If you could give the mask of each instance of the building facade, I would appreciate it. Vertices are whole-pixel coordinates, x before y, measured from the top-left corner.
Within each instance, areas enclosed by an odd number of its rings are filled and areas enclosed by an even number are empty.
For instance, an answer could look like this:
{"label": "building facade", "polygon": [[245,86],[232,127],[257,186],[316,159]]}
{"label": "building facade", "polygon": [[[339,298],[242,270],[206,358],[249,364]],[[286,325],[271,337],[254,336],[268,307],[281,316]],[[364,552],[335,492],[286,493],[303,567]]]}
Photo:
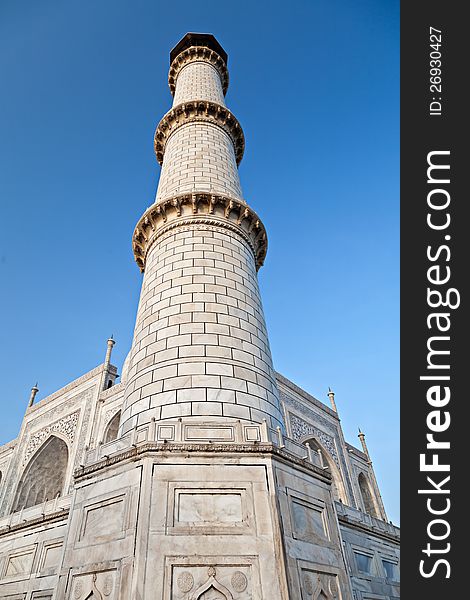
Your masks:
{"label": "building facade", "polygon": [[245,151],[242,127],[224,103],[228,84],[227,55],[213,35],[187,34],[171,52],[169,82],[174,104],[159,123],[155,135],[155,152],[162,169],[155,201],[144,213],[135,229],[132,250],[144,275],[132,345],[120,375],[111,361],[114,340],[108,340],[104,363],[45,399],[36,402],[37,387],[33,388],[18,438],[0,448],[0,599],[51,599],[278,600],[395,600],[399,595],[399,531],[387,519],[364,436],[360,431],[361,451],[344,440],[333,392],[329,391],[329,407],[274,371],[257,279],[266,254],[267,238],[262,221],[243,197],[237,167]]}

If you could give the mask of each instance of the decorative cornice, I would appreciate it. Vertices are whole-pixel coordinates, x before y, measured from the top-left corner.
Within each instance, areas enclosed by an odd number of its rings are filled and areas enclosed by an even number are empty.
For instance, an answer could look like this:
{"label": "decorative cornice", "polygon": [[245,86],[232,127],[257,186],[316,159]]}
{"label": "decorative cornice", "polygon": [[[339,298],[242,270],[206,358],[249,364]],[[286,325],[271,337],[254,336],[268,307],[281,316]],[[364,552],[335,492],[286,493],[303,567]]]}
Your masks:
{"label": "decorative cornice", "polygon": [[[395,543],[400,543],[400,530],[395,526],[389,526],[396,531],[386,531],[373,525],[369,525],[363,522],[359,522],[348,516],[343,514],[337,513],[339,524],[345,526],[352,528],[370,535],[374,535]],[[389,524],[384,522],[386,526]]]}
{"label": "decorative cornice", "polygon": [[142,272],[144,271],[147,254],[157,239],[163,234],[176,227],[199,225],[222,227],[236,233],[246,241],[253,251],[257,270],[262,266],[267,252],[267,237],[265,229],[257,214],[243,201],[224,196],[207,193],[193,193],[171,197],[149,207],[139,221],[135,229],[133,237],[133,248],[135,259]]}
{"label": "decorative cornice", "polygon": [[8,525],[4,527],[0,528],[0,536],[4,536],[15,532],[19,530],[28,529],[38,526],[45,525],[54,522],[64,520],[68,517],[70,509],[66,508],[49,514],[43,514],[31,520],[26,520],[10,526]]}
{"label": "decorative cornice", "polygon": [[14,450],[18,442],[18,438],[14,438],[16,439],[7,442],[1,446],[0,447],[0,456],[5,453],[5,455],[10,451]]}
{"label": "decorative cornice", "polygon": [[168,81],[171,93],[174,95],[176,87],[176,82],[178,75],[184,66],[191,62],[202,61],[207,62],[217,69],[220,76],[224,95],[226,94],[229,82],[229,75],[226,63],[218,53],[206,47],[198,46],[193,46],[178,54],[171,64],[170,68]]}
{"label": "decorative cornice", "polygon": [[162,165],[166,143],[171,134],[180,127],[191,122],[207,122],[221,127],[230,137],[234,145],[236,161],[238,165],[243,157],[245,142],[243,131],[237,119],[227,108],[216,103],[204,100],[193,100],[177,105],[164,115],[157,127],[154,138],[154,146],[155,152],[158,162]]}
{"label": "decorative cornice", "polygon": [[348,451],[352,454],[353,454],[362,460],[367,461],[367,456],[365,453],[358,449],[354,446],[347,442],[345,442],[346,447]]}
{"label": "decorative cornice", "polygon": [[100,400],[103,401],[111,397],[115,396],[119,396],[123,394],[125,390],[125,385],[121,382],[119,383],[114,385],[100,392],[99,397]]}
{"label": "decorative cornice", "polygon": [[276,371],[275,376],[277,381],[284,385],[292,391],[298,394],[301,398],[321,409],[323,413],[324,412],[335,419],[336,421],[340,420],[337,412],[332,409],[323,402],[318,399],[301,388],[285,376],[280,373]]}
{"label": "decorative cornice", "polygon": [[180,454],[187,455],[191,453],[200,453],[223,454],[229,453],[244,454],[271,455],[295,465],[309,472],[326,481],[331,481],[331,474],[305,459],[300,458],[284,449],[279,448],[271,443],[262,442],[260,443],[230,443],[226,444],[208,443],[147,443],[129,448],[92,464],[76,469],[73,477],[77,481],[88,478],[98,471],[127,460],[136,460],[150,454]]}

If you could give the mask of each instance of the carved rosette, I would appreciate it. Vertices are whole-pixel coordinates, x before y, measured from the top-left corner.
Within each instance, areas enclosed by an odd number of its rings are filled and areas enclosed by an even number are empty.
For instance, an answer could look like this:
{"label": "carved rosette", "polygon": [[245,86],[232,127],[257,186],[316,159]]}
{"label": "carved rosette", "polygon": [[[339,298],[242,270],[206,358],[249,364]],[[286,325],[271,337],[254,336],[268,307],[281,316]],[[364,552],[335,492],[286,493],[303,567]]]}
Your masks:
{"label": "carved rosette", "polygon": [[248,580],[244,573],[240,571],[236,571],[231,578],[231,584],[234,590],[238,592],[241,592],[245,591],[248,585]]}
{"label": "carved rosette", "polygon": [[230,137],[234,145],[236,161],[238,165],[241,161],[243,156],[245,145],[245,141],[243,131],[238,121],[231,111],[225,107],[213,102],[202,100],[193,100],[177,105],[164,115],[157,127],[154,138],[154,147],[156,156],[160,165],[162,165],[166,143],[171,134],[179,128],[184,125],[191,122],[208,122],[218,126],[224,130]]}
{"label": "carved rosette", "polygon": [[262,266],[267,250],[267,237],[265,229],[257,214],[243,201],[224,196],[207,193],[191,193],[172,197],[151,206],[140,219],[135,229],[133,237],[133,247],[135,259],[142,272],[145,270],[146,257],[151,247],[160,236],[174,228],[186,225],[206,225],[224,228],[236,233],[244,239],[253,251],[257,270]]}
{"label": "carved rosette", "polygon": [[225,96],[228,88],[229,76],[226,63],[218,53],[206,47],[193,46],[178,54],[171,64],[168,79],[171,93],[174,95],[176,87],[176,81],[181,69],[191,62],[197,62],[202,61],[210,63],[218,71],[221,78],[222,88]]}
{"label": "carved rosette", "polygon": [[73,596],[76,600],[78,600],[82,597],[83,593],[83,584],[81,580],[77,580],[74,587]]}
{"label": "carved rosette", "polygon": [[89,598],[95,598],[103,600],[103,598],[112,596],[115,588],[115,571],[102,572],[78,574],[73,577],[72,584],[72,592],[69,597],[75,600],[85,600]]}
{"label": "carved rosette", "polygon": [[184,593],[189,592],[194,586],[194,579],[191,573],[187,571],[185,571],[179,575],[177,579],[177,585],[180,590]]}

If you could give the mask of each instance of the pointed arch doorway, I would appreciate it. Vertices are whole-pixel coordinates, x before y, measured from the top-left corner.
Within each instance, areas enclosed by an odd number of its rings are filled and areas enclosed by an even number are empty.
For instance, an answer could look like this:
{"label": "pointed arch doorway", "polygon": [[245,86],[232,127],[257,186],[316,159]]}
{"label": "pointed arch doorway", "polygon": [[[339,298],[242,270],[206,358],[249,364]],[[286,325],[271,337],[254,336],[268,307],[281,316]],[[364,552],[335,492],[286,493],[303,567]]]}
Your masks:
{"label": "pointed arch doorway", "polygon": [[69,455],[67,444],[59,437],[51,435],[36,452],[30,460],[24,471],[19,483],[13,506],[13,513],[42,503],[46,500],[52,500],[63,494]]}

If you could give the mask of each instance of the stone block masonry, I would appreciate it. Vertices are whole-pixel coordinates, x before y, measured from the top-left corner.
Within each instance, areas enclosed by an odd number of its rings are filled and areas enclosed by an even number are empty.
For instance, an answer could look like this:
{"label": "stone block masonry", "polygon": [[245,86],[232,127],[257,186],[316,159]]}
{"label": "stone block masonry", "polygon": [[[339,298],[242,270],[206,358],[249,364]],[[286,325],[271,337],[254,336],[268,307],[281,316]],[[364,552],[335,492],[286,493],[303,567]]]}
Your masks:
{"label": "stone block masonry", "polygon": [[218,126],[205,122],[191,122],[180,127],[168,138],[165,149],[164,165],[161,175],[156,198],[156,202],[172,196],[188,192],[206,192],[225,195],[240,199],[242,195],[233,143],[228,134]]}
{"label": "stone block masonry", "polygon": [[244,150],[244,135],[236,119],[225,106],[224,96],[228,81],[226,63],[212,49],[195,47],[184,50],[175,57],[170,68],[170,88],[174,93],[173,107],[162,119],[155,135],[155,148],[162,170],[155,203],[142,217],[134,235],[134,251],[144,276],[131,353],[120,430],[121,435],[152,420],[172,419],[221,421],[242,420],[284,428],[257,279],[257,270],[262,263],[266,249],[266,236],[262,224],[243,199],[237,167]]}
{"label": "stone block masonry", "polygon": [[208,100],[219,104],[225,107],[224,93],[222,88],[221,77],[216,67],[209,63],[201,61],[187,63],[180,71],[178,75],[178,82],[174,97],[173,106],[175,106],[189,100]]}
{"label": "stone block masonry", "polygon": [[126,393],[129,402],[122,414],[123,432],[145,422],[150,414],[158,419],[188,416],[228,416],[260,422],[264,419],[274,428],[282,421],[278,405],[278,396],[257,280],[253,253],[244,240],[234,234],[215,227],[188,226],[160,237],[148,254],[134,337]]}

